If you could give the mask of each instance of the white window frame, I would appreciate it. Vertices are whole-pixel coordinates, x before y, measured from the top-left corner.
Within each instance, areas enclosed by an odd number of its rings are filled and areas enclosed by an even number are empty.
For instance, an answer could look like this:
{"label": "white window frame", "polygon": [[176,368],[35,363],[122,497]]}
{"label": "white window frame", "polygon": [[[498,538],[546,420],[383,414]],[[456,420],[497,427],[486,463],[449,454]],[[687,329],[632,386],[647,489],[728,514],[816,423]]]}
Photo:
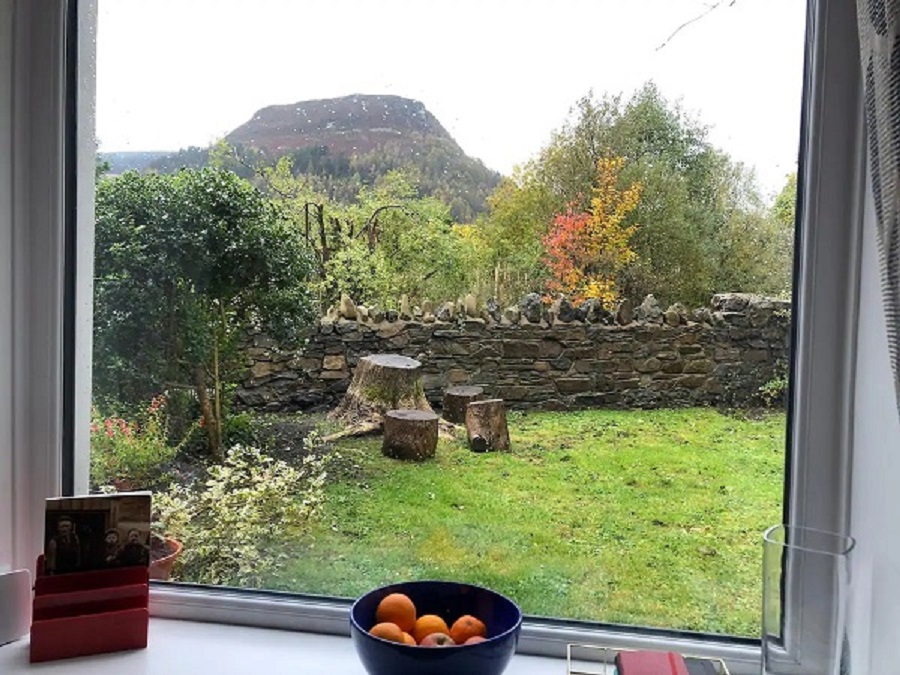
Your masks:
{"label": "white window frame", "polygon": [[63,203],[64,66],[62,43],[64,20],[63,4],[49,0],[0,0],[3,31],[8,31],[0,45],[0,163],[0,303],[0,477],[0,565],[32,569],[43,538],[39,522],[44,498],[60,491],[62,395]]}
{"label": "white window frame", "polygon": [[[0,0],[0,19],[11,15],[12,40],[5,39],[6,24],[0,22],[0,564],[31,568],[41,547],[42,499],[61,491],[63,376],[64,133],[66,128],[65,0]],[[795,362],[792,380],[791,493],[785,516],[789,523],[847,533],[852,429],[852,393],[861,237],[861,202],[864,168],[859,62],[853,0],[810,0],[804,125],[807,135],[802,185],[803,220],[797,258],[800,270],[795,295]],[[93,207],[95,0],[79,0],[78,5],[78,226],[75,302],[76,393],[75,490],[86,491],[89,442]],[[347,634],[348,603],[293,595],[155,584],[150,597],[154,616]],[[717,639],[566,621],[528,621],[523,629],[520,652],[563,657],[568,641],[640,648],[669,648],[728,659],[734,673],[758,673],[759,648],[742,640]],[[803,598],[792,598],[795,614],[803,614]]]}

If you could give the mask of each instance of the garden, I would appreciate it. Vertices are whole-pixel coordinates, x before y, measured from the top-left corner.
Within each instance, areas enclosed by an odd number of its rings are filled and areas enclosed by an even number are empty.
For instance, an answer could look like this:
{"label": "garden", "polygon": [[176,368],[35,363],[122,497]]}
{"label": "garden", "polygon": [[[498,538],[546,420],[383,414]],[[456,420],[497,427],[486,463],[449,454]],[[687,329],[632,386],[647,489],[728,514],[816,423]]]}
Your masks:
{"label": "garden", "polygon": [[[649,86],[631,96],[585,97],[537,157],[499,184],[471,222],[456,222],[441,195],[423,194],[415,173],[394,167],[340,199],[285,158],[251,157],[220,143],[203,169],[109,175],[99,166],[96,210],[93,407],[91,426],[91,487],[99,491],[152,490],[161,553],[179,551],[173,580],[349,597],[394,580],[437,578],[475,582],[509,594],[531,615],[745,635],[757,632],[760,533],[781,517],[786,419],[782,409],[790,330],[790,249],[795,181],[768,204],[745,169],[707,141],[705,128]],[[392,353],[423,365],[416,396],[438,409],[448,385],[478,384],[507,403],[509,450],[473,453],[464,427],[443,422],[433,458],[404,462],[384,455],[379,414],[365,426],[335,416],[364,357]]]}
{"label": "garden", "polygon": [[760,532],[780,518],[783,483],[785,419],[781,412],[722,412],[706,408],[682,410],[541,412],[510,413],[511,452],[472,453],[463,439],[441,439],[434,459],[424,463],[399,462],[381,455],[381,438],[344,439],[333,444],[321,443],[321,435],[335,428],[323,415],[262,416],[252,421],[260,451],[237,445],[223,466],[211,465],[193,496],[174,462],[163,480],[175,486],[162,493],[168,531],[192,544],[184,550],[179,579],[345,597],[351,597],[392,581],[421,578],[455,579],[485,585],[512,596],[529,614],[745,635],[757,630]]}

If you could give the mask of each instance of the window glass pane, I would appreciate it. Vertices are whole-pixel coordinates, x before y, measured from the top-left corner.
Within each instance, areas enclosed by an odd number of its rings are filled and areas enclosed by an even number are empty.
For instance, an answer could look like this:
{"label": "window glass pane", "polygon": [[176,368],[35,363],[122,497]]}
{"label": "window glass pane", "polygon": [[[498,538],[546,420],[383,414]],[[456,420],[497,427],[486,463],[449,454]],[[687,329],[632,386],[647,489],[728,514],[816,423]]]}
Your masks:
{"label": "window glass pane", "polygon": [[[154,489],[159,509],[154,557],[180,551],[172,573],[177,580],[349,597],[397,580],[447,578],[483,584],[513,597],[527,614],[750,636],[759,632],[760,532],[782,519],[793,250],[805,12],[802,0],[721,3],[619,2],[178,2],[101,0],[97,44],[97,174],[91,483],[94,490]],[[419,409],[424,415],[385,415],[393,409]]]}

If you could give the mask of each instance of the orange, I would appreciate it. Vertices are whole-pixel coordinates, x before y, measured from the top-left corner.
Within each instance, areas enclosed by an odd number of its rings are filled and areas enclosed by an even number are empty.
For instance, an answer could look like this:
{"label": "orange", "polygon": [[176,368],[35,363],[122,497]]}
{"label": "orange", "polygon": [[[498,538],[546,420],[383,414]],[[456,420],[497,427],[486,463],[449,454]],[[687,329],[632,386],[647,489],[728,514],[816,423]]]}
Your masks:
{"label": "orange", "polygon": [[430,614],[421,616],[416,620],[414,629],[412,634],[417,643],[421,644],[424,638],[433,633],[440,633],[449,634],[449,630],[445,621],[437,615]]}
{"label": "orange", "polygon": [[403,642],[408,645],[412,646],[416,646],[417,644],[414,638],[407,632],[403,632],[402,636],[403,638]]}
{"label": "orange", "polygon": [[462,644],[472,637],[484,637],[486,634],[486,625],[478,619],[470,615],[464,615],[455,621],[449,633],[452,639],[458,644]]}
{"label": "orange", "polygon": [[369,631],[371,635],[384,639],[396,642],[403,643],[404,639],[403,637],[404,633],[396,624],[389,622],[383,622],[377,624]]}
{"label": "orange", "polygon": [[395,623],[403,632],[412,633],[416,623],[416,608],[410,598],[404,594],[398,593],[393,593],[382,599],[376,610],[376,621],[380,623],[385,622]]}

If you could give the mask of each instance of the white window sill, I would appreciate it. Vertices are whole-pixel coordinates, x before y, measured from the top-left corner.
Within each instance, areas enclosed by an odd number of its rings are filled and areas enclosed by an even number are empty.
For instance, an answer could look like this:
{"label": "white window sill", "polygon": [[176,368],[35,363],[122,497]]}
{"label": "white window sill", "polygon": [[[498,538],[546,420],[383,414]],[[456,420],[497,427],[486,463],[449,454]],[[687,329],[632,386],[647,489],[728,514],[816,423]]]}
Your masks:
{"label": "white window sill", "polygon": [[[130,673],[145,675],[171,675],[175,673],[214,673],[221,675],[256,673],[278,674],[325,673],[332,675],[366,675],[349,638],[278,630],[153,618],[150,623],[149,645],[147,649],[29,665],[28,638],[0,647],[0,674],[9,675],[31,672],[72,675],[96,675]],[[564,660],[530,656],[516,655],[506,671],[507,675],[565,675],[566,667]],[[599,664],[594,664],[593,671],[597,672]]]}

